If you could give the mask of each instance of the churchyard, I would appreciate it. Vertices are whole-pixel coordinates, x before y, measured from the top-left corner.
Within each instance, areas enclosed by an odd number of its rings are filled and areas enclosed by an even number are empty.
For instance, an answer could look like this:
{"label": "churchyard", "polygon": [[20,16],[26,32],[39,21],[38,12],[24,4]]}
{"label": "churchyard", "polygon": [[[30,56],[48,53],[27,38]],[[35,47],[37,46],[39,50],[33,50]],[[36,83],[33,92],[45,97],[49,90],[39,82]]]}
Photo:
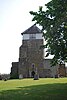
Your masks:
{"label": "churchyard", "polygon": [[39,78],[39,80],[33,80],[33,78],[28,78],[30,79],[24,79],[8,80],[7,81],[1,80],[0,83],[0,100],[67,100],[67,78]]}

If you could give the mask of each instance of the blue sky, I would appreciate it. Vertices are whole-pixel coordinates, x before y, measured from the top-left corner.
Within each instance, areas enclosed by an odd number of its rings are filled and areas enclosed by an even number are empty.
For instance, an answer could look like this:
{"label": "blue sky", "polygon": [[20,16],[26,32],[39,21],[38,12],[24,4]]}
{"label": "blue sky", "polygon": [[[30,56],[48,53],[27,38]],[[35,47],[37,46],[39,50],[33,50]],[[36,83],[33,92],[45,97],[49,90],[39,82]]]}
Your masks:
{"label": "blue sky", "polygon": [[17,61],[18,61],[19,55],[19,47],[20,47],[22,43],[22,39],[21,32],[22,32],[28,28],[35,23],[30,20],[32,20],[32,16],[29,13],[29,11],[38,11],[39,6],[45,6],[43,5],[50,1],[51,0],[0,0],[0,73],[10,73],[11,63]]}

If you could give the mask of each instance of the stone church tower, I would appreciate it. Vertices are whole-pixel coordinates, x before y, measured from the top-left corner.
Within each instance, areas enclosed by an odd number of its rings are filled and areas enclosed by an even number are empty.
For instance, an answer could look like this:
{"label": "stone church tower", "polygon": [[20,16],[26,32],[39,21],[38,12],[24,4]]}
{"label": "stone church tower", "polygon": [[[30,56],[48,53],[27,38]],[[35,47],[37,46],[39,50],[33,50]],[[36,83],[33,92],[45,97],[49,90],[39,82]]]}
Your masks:
{"label": "stone church tower", "polygon": [[43,35],[40,29],[35,25],[34,25],[32,26],[28,29],[22,33],[21,33],[23,37],[22,44],[19,51],[19,65],[18,72],[19,70],[18,74],[19,72],[19,78],[26,77],[33,77],[36,72],[39,76],[39,77],[43,77],[42,73],[43,75],[43,65],[44,53],[43,49],[40,49],[40,48],[43,44],[43,39],[42,35]]}

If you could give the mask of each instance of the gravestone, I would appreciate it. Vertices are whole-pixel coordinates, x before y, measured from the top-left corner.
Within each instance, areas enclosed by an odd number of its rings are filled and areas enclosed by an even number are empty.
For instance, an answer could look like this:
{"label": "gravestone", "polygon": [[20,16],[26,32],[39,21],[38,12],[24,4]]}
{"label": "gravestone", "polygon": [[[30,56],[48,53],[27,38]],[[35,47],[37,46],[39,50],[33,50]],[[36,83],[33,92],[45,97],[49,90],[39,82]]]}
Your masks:
{"label": "gravestone", "polygon": [[39,80],[39,78],[38,74],[35,74],[34,76],[34,80]]}

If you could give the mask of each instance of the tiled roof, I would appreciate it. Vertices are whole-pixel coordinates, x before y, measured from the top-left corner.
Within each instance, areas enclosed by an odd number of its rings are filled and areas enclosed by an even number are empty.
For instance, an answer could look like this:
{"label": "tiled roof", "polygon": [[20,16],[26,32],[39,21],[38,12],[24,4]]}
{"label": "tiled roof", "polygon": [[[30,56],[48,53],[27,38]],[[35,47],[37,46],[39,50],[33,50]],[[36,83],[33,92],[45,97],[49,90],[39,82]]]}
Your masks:
{"label": "tiled roof", "polygon": [[39,29],[35,24],[29,28],[20,34],[23,34],[21,35],[26,34],[31,34],[42,33],[40,29]]}

